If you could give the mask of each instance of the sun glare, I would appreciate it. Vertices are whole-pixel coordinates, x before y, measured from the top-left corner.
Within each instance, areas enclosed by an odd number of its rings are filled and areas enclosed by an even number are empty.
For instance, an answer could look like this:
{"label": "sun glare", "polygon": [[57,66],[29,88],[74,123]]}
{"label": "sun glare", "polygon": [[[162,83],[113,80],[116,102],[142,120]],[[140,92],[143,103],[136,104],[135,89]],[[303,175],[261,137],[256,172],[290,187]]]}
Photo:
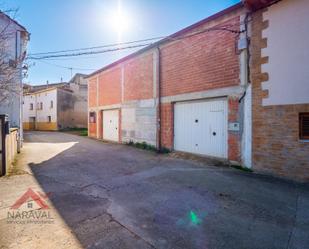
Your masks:
{"label": "sun glare", "polygon": [[131,22],[130,18],[129,18],[123,10],[121,0],[118,0],[118,4],[117,9],[118,10],[113,13],[111,13],[109,20],[109,24],[112,30],[117,33],[118,37],[118,40],[121,41],[122,35],[129,30]]}

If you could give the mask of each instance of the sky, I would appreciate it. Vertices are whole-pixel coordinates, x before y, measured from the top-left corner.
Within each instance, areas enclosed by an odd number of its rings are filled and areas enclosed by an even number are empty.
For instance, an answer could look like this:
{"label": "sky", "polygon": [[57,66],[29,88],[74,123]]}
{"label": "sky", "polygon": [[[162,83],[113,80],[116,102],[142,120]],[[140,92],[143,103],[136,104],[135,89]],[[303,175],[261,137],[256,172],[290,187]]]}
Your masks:
{"label": "sky", "polygon": [[[54,0],[50,1],[36,0],[0,0],[2,8],[18,8],[16,20],[26,28],[32,34],[27,48],[28,54],[105,45],[169,35],[239,2],[239,0]],[[28,77],[24,79],[24,83],[37,84],[53,83],[70,80],[72,74],[79,73],[90,73],[124,56],[137,50],[137,48],[94,55],[87,55],[76,57],[55,58],[42,60],[27,60],[29,66]]]}

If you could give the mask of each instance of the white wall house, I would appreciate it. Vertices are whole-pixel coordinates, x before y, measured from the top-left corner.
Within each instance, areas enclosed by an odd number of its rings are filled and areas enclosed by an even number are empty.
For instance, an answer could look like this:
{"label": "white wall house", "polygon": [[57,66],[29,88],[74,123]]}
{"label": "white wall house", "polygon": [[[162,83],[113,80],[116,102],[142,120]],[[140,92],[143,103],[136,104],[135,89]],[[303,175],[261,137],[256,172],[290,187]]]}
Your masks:
{"label": "white wall house", "polygon": [[23,130],[56,130],[75,127],[73,122],[72,124],[72,117],[74,117],[74,109],[76,98],[72,90],[66,88],[58,87],[47,87],[49,88],[31,91],[24,94],[23,103]]}
{"label": "white wall house", "polygon": [[0,11],[0,61],[1,59],[0,68],[0,114],[7,114],[9,117],[11,127],[15,127],[20,128],[20,137],[22,137],[22,113],[21,109],[22,99],[22,63],[26,54],[26,48],[29,38],[29,34],[25,28],[4,13]]}
{"label": "white wall house", "polygon": [[42,130],[57,130],[57,88],[50,88],[52,89],[47,89],[39,91],[33,93],[29,93],[24,95],[23,104],[23,126],[25,130],[35,130],[33,129]]}

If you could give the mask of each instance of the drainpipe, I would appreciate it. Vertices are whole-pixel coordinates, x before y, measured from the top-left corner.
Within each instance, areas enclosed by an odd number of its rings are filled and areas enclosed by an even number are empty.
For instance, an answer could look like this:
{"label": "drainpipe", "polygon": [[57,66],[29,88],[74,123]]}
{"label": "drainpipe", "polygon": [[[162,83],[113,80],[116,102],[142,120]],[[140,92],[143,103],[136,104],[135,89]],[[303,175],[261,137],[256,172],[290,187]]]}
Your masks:
{"label": "drainpipe", "polygon": [[157,128],[156,137],[156,147],[158,151],[161,151],[161,106],[160,108],[161,89],[160,85],[161,79],[161,74],[160,55],[160,49],[158,46],[156,49],[156,71],[155,69],[156,75],[156,105],[157,111],[156,130]]}

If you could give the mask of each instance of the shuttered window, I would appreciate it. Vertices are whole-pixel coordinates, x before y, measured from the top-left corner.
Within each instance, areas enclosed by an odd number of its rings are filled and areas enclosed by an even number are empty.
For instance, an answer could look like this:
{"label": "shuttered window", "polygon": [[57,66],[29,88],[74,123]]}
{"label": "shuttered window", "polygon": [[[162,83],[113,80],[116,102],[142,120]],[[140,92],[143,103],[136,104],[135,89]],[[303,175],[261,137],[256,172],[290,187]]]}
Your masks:
{"label": "shuttered window", "polygon": [[300,137],[300,139],[309,139],[309,113],[300,113],[299,115],[300,129],[300,133],[299,131]]}

